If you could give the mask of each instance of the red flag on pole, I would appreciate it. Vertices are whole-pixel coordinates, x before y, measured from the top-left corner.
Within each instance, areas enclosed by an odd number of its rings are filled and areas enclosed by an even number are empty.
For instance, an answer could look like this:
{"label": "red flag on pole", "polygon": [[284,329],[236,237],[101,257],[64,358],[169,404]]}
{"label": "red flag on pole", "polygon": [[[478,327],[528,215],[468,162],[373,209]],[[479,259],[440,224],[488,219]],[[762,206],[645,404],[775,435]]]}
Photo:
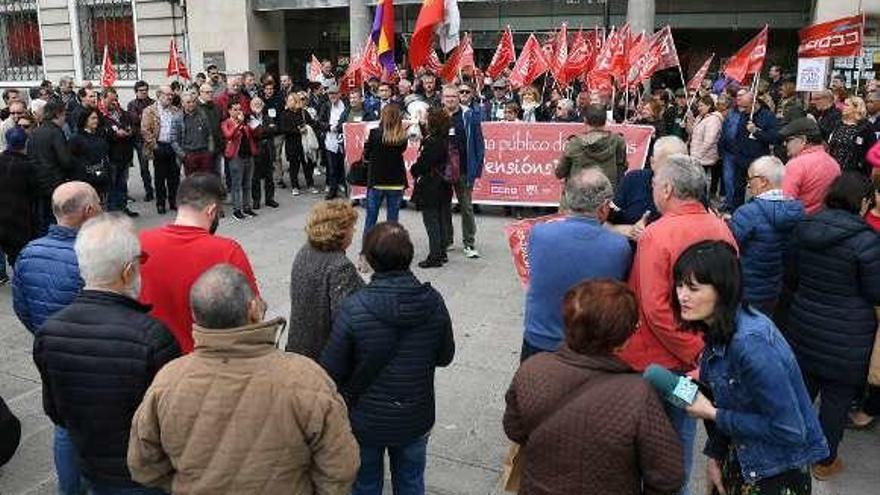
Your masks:
{"label": "red flag on pole", "polygon": [[707,74],[715,55],[714,52],[704,63],[687,84],[687,89],[692,90],[698,90],[700,87]]}
{"label": "red flag on pole", "polygon": [[320,62],[313,53],[309,62],[308,71],[308,80],[312,82],[319,82],[321,79],[322,71],[322,67]]}
{"label": "red flag on pole", "polygon": [[[629,26],[625,25],[619,30],[613,29],[605,41],[602,48],[597,56],[595,64],[591,76],[598,80],[599,77],[611,76],[619,80],[623,80],[627,72],[627,58],[626,54],[629,35]],[[598,73],[594,77],[593,73]]]}
{"label": "red flag on pole", "polygon": [[474,52],[470,34],[465,34],[462,38],[459,48],[461,52],[461,69],[472,68],[476,68]]}
{"label": "red flag on pole", "polygon": [[567,80],[566,69],[568,58],[567,25],[563,22],[561,28],[557,33],[553,44],[554,48],[551,59],[549,60],[550,70],[556,80],[563,86],[567,85]]}
{"label": "red flag on pole", "polygon": [[516,60],[515,50],[512,33],[509,26],[502,34],[501,38],[491,61],[485,72],[492,80],[497,79],[501,72]]}
{"label": "red flag on pole", "polygon": [[532,33],[529,37],[514,67],[510,77],[510,83],[513,88],[518,88],[529,84],[549,69],[549,64],[543,55],[542,48],[540,44]]}
{"label": "red flag on pole", "polygon": [[440,76],[446,82],[452,82],[461,71],[466,67],[474,67],[474,52],[470,40],[468,36],[463,36],[459,45],[453,51],[450,56],[440,70]]}
{"label": "red flag on pole", "polygon": [[636,85],[649,78],[657,71],[680,65],[670,27],[666,26],[646,40],[642,46],[634,48],[633,55],[637,58],[630,58],[629,85]]}
{"label": "red flag on pole", "polygon": [[565,68],[565,79],[563,83],[561,78],[558,78],[562,84],[567,84],[577,78],[582,76],[591,68],[595,53],[595,35],[592,40],[588,40],[588,36],[595,33],[589,33],[585,37],[582,31],[578,31],[574,37],[569,52]]}
{"label": "red flag on pole", "polygon": [[864,22],[864,12],[855,16],[843,18],[824,23],[812,25],[801,29],[798,34],[800,43],[798,49],[798,58],[835,57],[846,57],[859,56],[862,49]]}
{"label": "red flag on pole", "polygon": [[169,77],[175,75],[188,80],[191,78],[187,68],[180,57],[178,52],[175,38],[172,35],[169,48],[169,59],[166,71],[166,76]]}
{"label": "red flag on pole", "polygon": [[101,86],[105,88],[113,86],[117,79],[117,75],[109,54],[107,45],[104,46],[103,56],[101,78]]}
{"label": "red flag on pole", "polygon": [[349,93],[351,91],[357,90],[363,86],[363,79],[361,74],[360,67],[361,62],[359,57],[353,55],[351,62],[341,79],[340,77],[339,83],[340,91],[345,94]]}
{"label": "red flag on pole", "polygon": [[361,59],[360,69],[362,73],[362,78],[366,80],[372,77],[381,78],[383,70],[382,66],[379,62],[377,50],[374,42],[369,38],[362,58]]}
{"label": "red flag on pole", "polygon": [[760,72],[766,55],[768,39],[768,28],[766,25],[761,31],[728,60],[724,73],[729,77],[737,82],[741,83],[745,80],[747,75]]}
{"label": "red flag on pole", "polygon": [[428,70],[435,74],[439,74],[442,69],[443,65],[439,58],[436,50],[431,50],[429,55],[424,66]]}

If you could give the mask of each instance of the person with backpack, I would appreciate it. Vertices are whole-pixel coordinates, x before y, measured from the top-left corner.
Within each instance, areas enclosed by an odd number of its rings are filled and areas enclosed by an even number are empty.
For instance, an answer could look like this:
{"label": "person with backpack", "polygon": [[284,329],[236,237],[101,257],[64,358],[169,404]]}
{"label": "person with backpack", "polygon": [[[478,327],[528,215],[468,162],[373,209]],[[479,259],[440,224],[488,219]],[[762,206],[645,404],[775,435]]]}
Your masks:
{"label": "person with backpack", "polygon": [[444,240],[451,237],[451,232],[447,232],[445,224],[442,220],[451,210],[452,184],[458,181],[461,169],[449,157],[457,152],[457,148],[452,148],[451,154],[448,136],[452,121],[446,112],[438,108],[428,110],[426,138],[422,142],[419,157],[411,169],[415,182],[412,200],[420,207],[429,242],[429,256],[417,265],[422,268],[430,268],[441,267],[448,260]]}

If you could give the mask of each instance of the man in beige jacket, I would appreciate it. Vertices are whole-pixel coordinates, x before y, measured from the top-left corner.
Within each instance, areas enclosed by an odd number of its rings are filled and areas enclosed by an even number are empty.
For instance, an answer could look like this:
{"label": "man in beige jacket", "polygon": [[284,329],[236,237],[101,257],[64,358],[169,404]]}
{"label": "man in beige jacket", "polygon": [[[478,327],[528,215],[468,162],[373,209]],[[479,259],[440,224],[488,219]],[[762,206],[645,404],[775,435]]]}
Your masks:
{"label": "man in beige jacket", "polygon": [[327,374],[311,359],[275,350],[275,336],[285,322],[280,318],[263,322],[266,305],[253,293],[245,277],[232,265],[217,265],[199,278],[190,293],[194,321],[195,352],[167,364],[156,376],[133,419],[128,452],[128,465],[133,478],[144,485],[158,487],[175,494],[348,494],[359,467],[359,449],[350,427],[345,405]]}

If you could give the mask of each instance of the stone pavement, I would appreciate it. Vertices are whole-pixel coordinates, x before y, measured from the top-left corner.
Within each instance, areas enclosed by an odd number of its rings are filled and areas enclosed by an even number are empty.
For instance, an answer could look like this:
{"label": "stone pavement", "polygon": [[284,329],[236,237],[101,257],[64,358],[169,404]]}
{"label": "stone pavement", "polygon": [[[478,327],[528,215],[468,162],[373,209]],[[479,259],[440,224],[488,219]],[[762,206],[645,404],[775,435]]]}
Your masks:
{"label": "stone pavement", "polygon": [[[478,217],[478,247],[484,257],[477,260],[466,260],[459,249],[450,253],[450,262],[444,269],[414,270],[418,277],[431,282],[444,296],[453,319],[457,348],[453,365],[437,372],[437,421],[429,446],[427,475],[428,493],[437,495],[496,494],[501,463],[508,444],[501,427],[505,392],[517,365],[522,332],[523,292],[514,274],[502,229],[508,220],[492,211]],[[12,462],[0,469],[0,495],[55,494],[51,423],[42,412],[39,376],[31,360],[32,338],[19,323],[12,312],[11,291],[8,286],[0,289],[0,394],[24,423],[23,442]],[[269,305],[269,316],[289,316],[288,288],[292,258],[305,240],[303,228],[308,209],[320,196],[308,195],[292,198],[287,188],[276,192],[282,207],[275,210],[260,209],[258,218],[245,221],[223,220],[218,234],[235,237],[249,254],[262,292]],[[863,495],[879,493],[880,479],[880,435],[876,432],[849,432],[841,450],[848,469],[837,481],[814,484],[814,493],[821,495]],[[419,213],[409,209],[402,211],[401,222],[410,229],[416,248],[416,261],[426,257],[427,242]],[[172,219],[171,214],[159,218],[153,207],[138,201],[132,207],[144,214],[138,221],[140,227],[151,227]],[[697,457],[693,494],[704,494],[703,460]],[[133,194],[141,199],[139,180],[132,178]],[[354,260],[355,250],[348,252]],[[456,217],[456,230],[461,225]],[[362,226],[364,209],[359,220]]]}

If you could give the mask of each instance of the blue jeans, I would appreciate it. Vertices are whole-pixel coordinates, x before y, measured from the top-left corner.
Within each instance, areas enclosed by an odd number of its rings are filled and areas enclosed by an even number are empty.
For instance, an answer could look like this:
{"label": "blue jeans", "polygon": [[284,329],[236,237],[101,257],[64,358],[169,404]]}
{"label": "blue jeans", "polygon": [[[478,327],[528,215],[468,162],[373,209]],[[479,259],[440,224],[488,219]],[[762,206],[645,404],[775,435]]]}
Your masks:
{"label": "blue jeans", "polygon": [[688,416],[685,410],[674,406],[665,400],[663,404],[668,417],[682,444],[684,456],[685,484],[679,495],[689,495],[689,484],[692,468],[694,452],[694,445],[696,433],[696,419]]}
{"label": "blue jeans", "polygon": [[58,490],[60,495],[81,495],[85,487],[81,479],[78,453],[70,438],[67,430],[59,426],[55,426],[54,439],[54,459],[58,481]]}
{"label": "blue jeans", "polygon": [[398,221],[400,205],[403,195],[403,190],[388,190],[369,188],[367,194],[367,210],[365,222],[364,233],[365,235],[377,222],[380,208],[384,199],[386,201],[387,212],[386,221],[394,222]]}
{"label": "blue jeans", "polygon": [[746,180],[745,176],[747,169],[739,166],[733,156],[725,155],[723,158],[722,169],[724,190],[725,192],[725,201],[724,210],[731,213],[744,203],[745,196]]}
{"label": "blue jeans", "polygon": [[408,444],[400,446],[377,447],[361,445],[360,452],[361,464],[352,491],[352,495],[379,495],[383,494],[384,474],[384,455],[387,448],[389,454],[392,483],[394,495],[424,495],[425,491],[424,475],[426,464],[426,451],[429,435],[425,435]]}

